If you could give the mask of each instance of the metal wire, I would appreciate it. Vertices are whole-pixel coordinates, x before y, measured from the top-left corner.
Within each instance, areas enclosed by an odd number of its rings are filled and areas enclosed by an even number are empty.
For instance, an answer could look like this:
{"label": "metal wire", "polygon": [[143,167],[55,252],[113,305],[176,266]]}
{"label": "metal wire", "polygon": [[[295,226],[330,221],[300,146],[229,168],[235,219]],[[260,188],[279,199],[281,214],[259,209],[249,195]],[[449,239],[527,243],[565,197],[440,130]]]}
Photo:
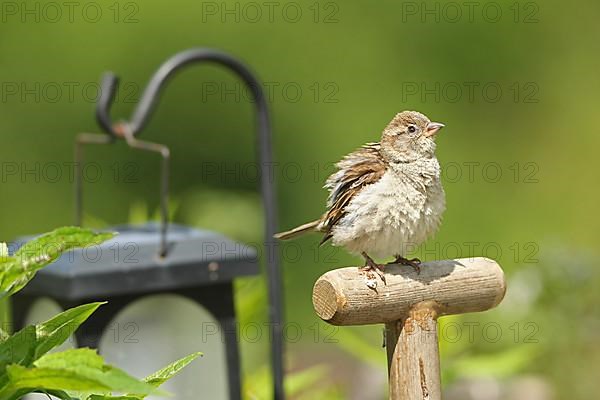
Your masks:
{"label": "metal wire", "polygon": [[74,156],[75,162],[75,224],[79,226],[82,225],[83,214],[83,179],[84,159],[83,146],[89,144],[110,144],[115,141],[113,137],[105,135],[85,133],[82,133],[76,136]]}
{"label": "metal wire", "polygon": [[[161,219],[159,257],[166,257],[168,250],[167,234],[168,224],[168,204],[169,170],[170,152],[168,147],[161,144],[137,140],[125,127],[118,128],[129,147],[136,149],[158,153],[162,156],[160,186],[160,211]],[[111,144],[115,142],[115,137],[104,134],[96,134],[82,133],[77,136],[75,147],[75,225],[82,225],[83,215],[83,179],[84,159],[83,146],[90,144]]]}

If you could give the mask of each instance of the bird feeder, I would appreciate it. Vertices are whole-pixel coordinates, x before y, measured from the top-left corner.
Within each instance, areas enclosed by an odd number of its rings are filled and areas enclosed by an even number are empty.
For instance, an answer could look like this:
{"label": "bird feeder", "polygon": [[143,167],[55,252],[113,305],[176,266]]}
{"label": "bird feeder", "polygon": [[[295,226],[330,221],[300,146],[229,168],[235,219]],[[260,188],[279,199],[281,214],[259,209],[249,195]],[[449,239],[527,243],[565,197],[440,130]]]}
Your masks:
{"label": "bird feeder", "polygon": [[[234,301],[233,282],[237,277],[259,274],[259,260],[255,249],[214,232],[169,223],[167,210],[170,153],[167,146],[140,140],[136,137],[145,126],[164,86],[177,71],[190,64],[210,62],[231,70],[241,78],[254,95],[257,117],[257,139],[260,164],[261,189],[266,218],[264,234],[267,258],[265,264],[267,271],[269,294],[269,315],[272,329],[271,354],[275,398],[283,399],[283,355],[281,280],[278,256],[274,250],[275,217],[276,213],[273,183],[268,177],[268,167],[271,163],[271,137],[269,116],[265,97],[258,81],[246,66],[229,55],[209,49],[193,49],[176,54],[162,65],[150,80],[130,121],[113,123],[109,115],[110,107],[116,93],[118,78],[110,72],[104,76],[96,116],[105,134],[80,134],[76,141],[76,224],[81,225],[83,199],[82,190],[83,146],[93,144],[110,144],[123,138],[130,147],[157,153],[162,157],[161,188],[161,222],[138,226],[116,226],[109,230],[120,232],[118,236],[94,249],[94,255],[87,254],[91,249],[81,249],[64,255],[54,263],[39,272],[26,288],[13,297],[13,322],[16,329],[20,329],[39,298],[51,298],[63,309],[94,301],[108,301],[75,332],[78,346],[98,347],[110,324],[126,307],[143,298],[159,294],[174,294],[190,300],[206,309],[219,324],[225,348],[227,376],[225,398],[241,399],[240,368]],[[131,242],[135,247],[135,262],[128,262],[127,257],[114,257],[114,248]],[[198,332],[198,349],[202,351],[203,344]],[[213,251],[225,248],[229,251]]]}

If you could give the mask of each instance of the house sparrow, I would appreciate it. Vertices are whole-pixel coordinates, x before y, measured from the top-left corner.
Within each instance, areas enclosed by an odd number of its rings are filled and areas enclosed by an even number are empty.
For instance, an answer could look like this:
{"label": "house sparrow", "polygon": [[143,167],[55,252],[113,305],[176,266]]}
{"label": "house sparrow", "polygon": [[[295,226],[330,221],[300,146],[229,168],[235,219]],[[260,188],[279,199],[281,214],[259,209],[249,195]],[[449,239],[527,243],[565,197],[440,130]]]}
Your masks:
{"label": "house sparrow", "polygon": [[365,262],[364,269],[369,272],[374,271],[385,281],[383,273],[385,265],[376,263],[371,257],[397,257],[394,262],[412,266],[418,273],[420,261],[416,258],[409,260],[402,256],[408,245],[417,247],[437,231],[445,208],[445,197],[440,178],[440,167],[434,153],[436,146],[434,140],[443,124],[430,121],[425,115],[415,111],[405,111],[396,115],[384,129],[379,143],[369,143],[346,156],[336,164],[337,171],[328,178],[324,187],[328,189],[327,211],[322,217],[286,232],[276,234],[275,238],[287,240],[308,232],[321,232],[325,234],[321,244],[331,239],[333,245],[345,247],[350,253],[363,255]]}

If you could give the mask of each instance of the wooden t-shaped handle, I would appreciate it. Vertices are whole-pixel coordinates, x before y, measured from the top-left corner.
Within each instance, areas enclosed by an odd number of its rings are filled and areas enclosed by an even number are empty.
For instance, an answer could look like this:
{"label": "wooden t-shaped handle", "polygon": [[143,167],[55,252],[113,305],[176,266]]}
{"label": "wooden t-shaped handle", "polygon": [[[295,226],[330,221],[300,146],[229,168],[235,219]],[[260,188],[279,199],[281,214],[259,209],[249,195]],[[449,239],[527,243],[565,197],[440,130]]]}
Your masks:
{"label": "wooden t-shaped handle", "polygon": [[390,399],[413,400],[441,400],[439,358],[437,338],[437,318],[442,315],[484,311],[498,305],[504,296],[506,289],[503,271],[496,262],[486,258],[471,258],[423,263],[418,275],[411,266],[387,265],[385,275],[387,284],[379,283],[374,289],[368,284],[365,272],[355,267],[343,268],[327,272],[316,281],[313,291],[313,304],[317,315],[327,322],[336,325],[360,325],[382,323],[386,324],[386,341],[390,382]]}

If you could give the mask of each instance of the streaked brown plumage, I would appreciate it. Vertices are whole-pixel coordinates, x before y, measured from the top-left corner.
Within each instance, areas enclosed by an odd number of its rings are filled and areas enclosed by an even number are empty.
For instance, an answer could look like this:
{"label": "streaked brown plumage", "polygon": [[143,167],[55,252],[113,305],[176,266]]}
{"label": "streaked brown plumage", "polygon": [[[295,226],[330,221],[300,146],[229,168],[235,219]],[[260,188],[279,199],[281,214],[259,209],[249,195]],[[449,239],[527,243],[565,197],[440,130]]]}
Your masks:
{"label": "streaked brown plumage", "polygon": [[439,165],[434,155],[435,145],[433,138],[444,125],[430,122],[424,115],[414,111],[406,111],[396,115],[384,130],[380,142],[367,144],[346,156],[336,164],[337,171],[328,178],[324,187],[328,189],[327,211],[319,219],[285,232],[280,233],[274,236],[283,240],[290,239],[307,232],[315,231],[325,233],[321,243],[333,238],[333,244],[346,247],[349,251],[363,255],[369,269],[383,269],[383,265],[374,263],[368,254],[374,252],[381,256],[395,255],[398,261],[418,267],[418,260],[407,260],[402,257],[403,251],[402,247],[413,240],[417,245],[437,230],[445,204],[439,173]]}

